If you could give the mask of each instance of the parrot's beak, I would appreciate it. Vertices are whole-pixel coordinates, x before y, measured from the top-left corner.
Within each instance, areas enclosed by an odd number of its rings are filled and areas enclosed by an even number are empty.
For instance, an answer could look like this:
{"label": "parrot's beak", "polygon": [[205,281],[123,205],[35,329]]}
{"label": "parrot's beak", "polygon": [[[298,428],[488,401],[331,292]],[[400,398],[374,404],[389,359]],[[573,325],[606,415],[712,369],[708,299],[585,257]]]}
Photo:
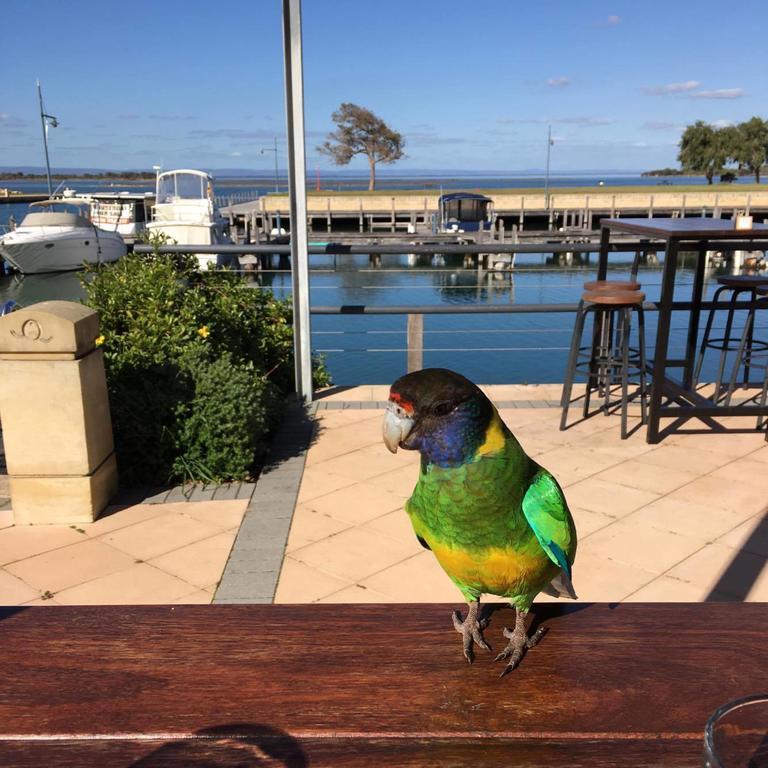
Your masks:
{"label": "parrot's beak", "polygon": [[404,409],[394,403],[390,402],[386,411],[383,424],[383,439],[387,447],[392,453],[396,453],[399,446],[407,438],[413,427],[414,421],[409,417]]}

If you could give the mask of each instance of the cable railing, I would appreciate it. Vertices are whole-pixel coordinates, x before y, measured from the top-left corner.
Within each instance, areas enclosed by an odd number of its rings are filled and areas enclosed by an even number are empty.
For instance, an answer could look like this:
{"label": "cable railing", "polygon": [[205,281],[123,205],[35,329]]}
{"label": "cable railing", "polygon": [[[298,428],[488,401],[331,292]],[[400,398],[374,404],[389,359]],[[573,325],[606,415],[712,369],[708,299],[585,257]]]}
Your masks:
{"label": "cable railing", "polygon": [[[425,344],[425,335],[440,334],[528,333],[533,334],[557,333],[570,335],[572,327],[524,329],[424,329],[424,318],[430,316],[470,316],[559,315],[575,313],[579,305],[577,301],[564,302],[449,304],[369,304],[365,303],[320,305],[311,305],[310,312],[315,317],[332,316],[344,317],[405,316],[406,329],[344,329],[340,331],[313,330],[312,336],[318,341],[318,335],[396,335],[405,336],[405,343],[398,346],[354,348],[327,345],[319,346],[315,351],[326,353],[406,353],[408,371],[422,367],[424,353],[469,352],[564,352],[569,347],[549,345],[532,346],[506,345],[502,342],[490,345],[440,347]],[[462,254],[466,255],[526,253],[535,254],[598,254],[599,243],[553,243],[414,244],[410,243],[352,244],[329,243],[309,245],[309,254],[344,256],[379,254]],[[194,246],[195,253],[271,255],[290,256],[289,244],[255,244]],[[663,252],[663,244],[645,240],[615,241],[608,246],[609,253],[631,253],[636,260],[645,255]],[[189,253],[190,246],[160,246],[160,253]],[[694,307],[691,301],[674,301],[673,311],[689,311]],[[711,246],[720,250],[733,250],[744,244],[729,242]],[[643,306],[647,312],[653,313],[659,310],[659,301],[647,300]],[[134,249],[140,253],[153,253],[151,246],[138,246]],[[706,312],[715,305],[712,301],[704,301],[700,308]],[[736,309],[748,309],[749,301],[739,301]],[[402,290],[402,285],[391,288]]]}

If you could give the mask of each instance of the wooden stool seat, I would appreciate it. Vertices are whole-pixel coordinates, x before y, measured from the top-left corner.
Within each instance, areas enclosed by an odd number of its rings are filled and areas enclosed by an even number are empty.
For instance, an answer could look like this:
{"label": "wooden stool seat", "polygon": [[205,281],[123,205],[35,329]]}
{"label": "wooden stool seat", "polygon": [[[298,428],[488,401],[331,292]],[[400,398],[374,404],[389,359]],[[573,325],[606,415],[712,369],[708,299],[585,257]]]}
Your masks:
{"label": "wooden stool seat", "polygon": [[582,301],[592,304],[611,306],[627,306],[637,304],[642,304],[645,298],[645,294],[641,291],[617,291],[613,292],[605,291],[597,291],[591,292],[587,291],[582,296]]}
{"label": "wooden stool seat", "polygon": [[768,275],[729,275],[717,277],[717,284],[742,290],[748,290],[752,288],[768,288]]}
{"label": "wooden stool seat", "polygon": [[642,287],[639,282],[631,280],[627,281],[596,280],[585,282],[583,286],[584,290],[589,292],[602,291],[615,291],[619,290],[624,291],[637,291]]}

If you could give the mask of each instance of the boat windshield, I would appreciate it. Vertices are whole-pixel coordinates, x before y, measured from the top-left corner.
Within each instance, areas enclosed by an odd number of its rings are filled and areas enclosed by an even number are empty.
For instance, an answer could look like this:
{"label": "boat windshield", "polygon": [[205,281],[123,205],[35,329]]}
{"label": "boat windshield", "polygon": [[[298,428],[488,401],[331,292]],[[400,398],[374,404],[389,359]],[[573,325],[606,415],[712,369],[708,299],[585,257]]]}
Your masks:
{"label": "boat windshield", "polygon": [[177,202],[181,199],[207,199],[208,193],[209,180],[207,176],[189,173],[172,173],[174,174],[161,175],[158,179],[157,198],[156,203],[160,204]]}
{"label": "boat windshield", "polygon": [[29,204],[29,213],[63,213],[74,214],[82,216],[85,215],[88,205],[88,201],[78,201],[47,200]]}

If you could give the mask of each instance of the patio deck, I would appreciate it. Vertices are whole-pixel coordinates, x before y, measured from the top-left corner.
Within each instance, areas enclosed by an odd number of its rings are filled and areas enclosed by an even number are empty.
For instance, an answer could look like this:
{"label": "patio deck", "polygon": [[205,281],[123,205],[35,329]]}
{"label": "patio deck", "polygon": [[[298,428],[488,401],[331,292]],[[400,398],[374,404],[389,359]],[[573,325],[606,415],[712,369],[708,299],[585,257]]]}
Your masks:
{"label": "patio deck", "polygon": [[[218,594],[217,602],[270,602],[286,603],[333,602],[461,602],[460,595],[433,559],[416,541],[402,506],[416,483],[418,456],[412,452],[388,453],[381,440],[381,421],[388,388],[368,386],[322,392],[315,407],[315,435],[306,455],[306,466],[290,469],[276,453],[276,466],[261,478],[252,498],[182,502],[172,494],[158,502],[111,508],[96,524],[76,526],[14,526],[9,506],[0,509],[0,603],[7,604],[211,603],[226,566],[238,578],[227,599]],[[559,433],[559,384],[484,387],[528,452],[556,475],[564,488],[580,534],[573,581],[582,601],[636,601],[768,600],[768,445],[757,433],[675,435],[654,446],[645,443],[642,429],[625,441],[619,439],[617,417],[596,416]],[[753,429],[752,420],[728,420],[729,426]],[[238,534],[243,542],[238,562],[231,551]],[[265,548],[275,565],[265,565]],[[299,477],[298,502],[292,505]]]}
{"label": "patio deck", "polygon": [[249,499],[237,500],[139,504],[123,507],[111,507],[93,524],[67,525],[13,526],[10,507],[0,512],[0,605],[54,605],[210,603],[226,562]]}
{"label": "patio deck", "polygon": [[[618,438],[618,418],[597,415],[562,432],[558,431],[560,385],[484,386],[527,452],[556,476],[564,489],[580,535],[573,582],[582,601],[637,601],[768,600],[768,569],[764,568],[768,550],[768,447],[763,436],[754,432],[719,434],[677,434],[656,445],[648,445],[641,429],[624,442]],[[401,450],[392,456],[381,441],[381,422],[387,387],[358,387],[321,396],[316,415],[318,430],[314,444],[310,447],[274,602],[460,602],[461,596],[433,559],[416,541],[402,506],[416,483],[418,454]],[[754,419],[728,419],[729,428],[754,429]]]}

